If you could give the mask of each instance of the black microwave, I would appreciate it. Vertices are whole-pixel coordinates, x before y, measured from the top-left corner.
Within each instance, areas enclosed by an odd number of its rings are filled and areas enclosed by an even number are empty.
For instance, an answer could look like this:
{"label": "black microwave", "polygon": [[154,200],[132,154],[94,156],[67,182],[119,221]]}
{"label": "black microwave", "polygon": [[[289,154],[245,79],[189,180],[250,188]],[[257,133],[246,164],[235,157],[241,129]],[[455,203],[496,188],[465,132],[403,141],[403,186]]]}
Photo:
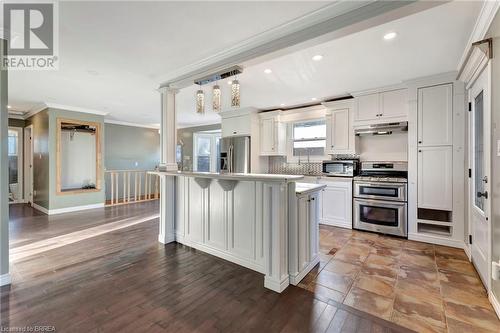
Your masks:
{"label": "black microwave", "polygon": [[359,166],[359,160],[329,160],[327,161],[323,161],[322,166],[322,170],[323,174],[327,176],[338,177],[353,177],[358,174]]}

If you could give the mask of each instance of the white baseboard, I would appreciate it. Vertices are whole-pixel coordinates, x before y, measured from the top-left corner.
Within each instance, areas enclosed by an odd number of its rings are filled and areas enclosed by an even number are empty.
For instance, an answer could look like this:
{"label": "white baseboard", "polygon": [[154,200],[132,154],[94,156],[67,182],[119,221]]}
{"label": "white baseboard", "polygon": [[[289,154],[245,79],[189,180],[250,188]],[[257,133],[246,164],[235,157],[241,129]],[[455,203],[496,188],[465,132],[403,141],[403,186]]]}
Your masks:
{"label": "white baseboard", "polygon": [[352,229],[352,222],[348,222],[342,221],[343,222],[338,221],[326,220],[322,219],[318,222],[321,224],[331,226],[344,228],[348,229]]}
{"label": "white baseboard", "polygon": [[65,213],[80,211],[84,210],[93,209],[104,208],[104,203],[98,203],[100,204],[96,204],[77,206],[64,208],[56,209],[49,209],[48,214],[49,215],[53,215]]}
{"label": "white baseboard", "polygon": [[316,256],[308,265],[308,266],[296,275],[294,276],[290,275],[290,284],[294,285],[298,285],[303,278],[320,262],[320,260],[319,256]]}
{"label": "white baseboard", "polygon": [[267,275],[264,278],[264,287],[279,293],[283,292],[289,285],[289,276],[287,276],[281,281],[277,281],[269,279]]}
{"label": "white baseboard", "polygon": [[469,260],[470,262],[471,260],[471,250],[470,245],[464,242],[464,244],[463,248]]}
{"label": "white baseboard", "polygon": [[11,277],[9,273],[1,275],[0,276],[0,286],[3,286],[11,284]]}
{"label": "white baseboard", "polygon": [[48,215],[49,213],[48,209],[46,209],[46,208],[34,203],[32,203],[32,207],[37,210],[43,213]]}
{"label": "white baseboard", "polygon": [[488,294],[488,296],[489,300],[493,307],[496,313],[498,318],[500,319],[500,303],[498,299],[497,299],[493,293],[494,292],[489,291]]}
{"label": "white baseboard", "polygon": [[438,236],[426,235],[415,233],[409,233],[408,235],[408,239],[416,241],[429,243],[433,244],[446,246],[464,249],[465,242],[462,240],[458,240],[440,237]]}
{"label": "white baseboard", "polygon": [[158,236],[158,241],[163,244],[166,244],[177,241],[176,240],[176,238],[175,234],[168,235],[164,235],[160,234]]}

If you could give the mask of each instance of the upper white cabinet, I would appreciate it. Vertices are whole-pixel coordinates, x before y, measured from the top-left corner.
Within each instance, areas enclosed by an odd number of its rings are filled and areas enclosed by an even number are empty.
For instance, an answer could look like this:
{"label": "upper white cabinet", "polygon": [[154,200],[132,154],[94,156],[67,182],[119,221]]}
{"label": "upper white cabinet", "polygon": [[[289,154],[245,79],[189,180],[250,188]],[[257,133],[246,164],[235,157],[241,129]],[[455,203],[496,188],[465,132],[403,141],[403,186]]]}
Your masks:
{"label": "upper white cabinet", "polygon": [[274,112],[259,113],[260,121],[260,131],[261,135],[260,146],[260,155],[269,156],[286,155],[286,125],[280,121],[280,111]]}
{"label": "upper white cabinet", "polygon": [[245,115],[242,116],[238,116],[223,118],[221,126],[222,130],[221,131],[222,137],[241,136],[251,136],[251,123],[249,117]]}
{"label": "upper white cabinet", "polygon": [[429,146],[452,145],[453,141],[453,84],[445,84],[422,88],[418,89],[418,142],[419,146]]}
{"label": "upper white cabinet", "polygon": [[355,121],[373,120],[377,120],[380,114],[380,106],[379,95],[377,92],[376,94],[364,95],[356,98],[357,108],[355,115]]}
{"label": "upper white cabinet", "polygon": [[324,103],[322,104],[327,107],[326,118],[326,129],[327,133],[326,150],[327,154],[351,154],[355,153],[355,135],[353,127],[353,120],[354,104],[352,99],[348,100],[344,100]]}
{"label": "upper white cabinet", "polygon": [[419,147],[418,152],[418,208],[422,208],[440,210],[451,211],[453,204],[453,191],[452,146],[430,146],[426,147]]}
{"label": "upper white cabinet", "polygon": [[359,124],[376,123],[380,123],[394,121],[406,121],[408,114],[408,98],[407,89],[398,89],[387,91],[357,96],[356,98],[356,109],[354,118],[354,122]]}

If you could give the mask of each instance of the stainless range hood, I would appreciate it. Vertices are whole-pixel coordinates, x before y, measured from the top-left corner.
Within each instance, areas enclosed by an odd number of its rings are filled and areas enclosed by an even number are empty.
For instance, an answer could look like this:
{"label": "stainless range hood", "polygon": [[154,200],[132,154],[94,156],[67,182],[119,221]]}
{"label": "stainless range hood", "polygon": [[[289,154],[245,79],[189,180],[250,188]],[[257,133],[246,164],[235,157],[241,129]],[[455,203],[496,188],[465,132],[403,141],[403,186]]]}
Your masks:
{"label": "stainless range hood", "polygon": [[369,125],[359,126],[354,128],[356,136],[363,136],[384,135],[390,135],[394,133],[408,132],[408,122],[394,122],[392,123],[386,123]]}

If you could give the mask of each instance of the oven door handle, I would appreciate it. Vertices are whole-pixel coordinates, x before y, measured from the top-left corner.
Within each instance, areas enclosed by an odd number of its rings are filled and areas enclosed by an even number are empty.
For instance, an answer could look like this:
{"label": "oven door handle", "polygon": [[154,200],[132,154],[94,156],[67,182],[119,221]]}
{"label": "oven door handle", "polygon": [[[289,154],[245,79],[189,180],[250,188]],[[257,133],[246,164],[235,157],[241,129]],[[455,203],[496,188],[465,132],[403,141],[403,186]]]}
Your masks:
{"label": "oven door handle", "polygon": [[373,207],[392,208],[398,208],[406,206],[406,202],[395,201],[375,200],[366,199],[354,198],[354,202],[357,203],[364,203],[369,205]]}

